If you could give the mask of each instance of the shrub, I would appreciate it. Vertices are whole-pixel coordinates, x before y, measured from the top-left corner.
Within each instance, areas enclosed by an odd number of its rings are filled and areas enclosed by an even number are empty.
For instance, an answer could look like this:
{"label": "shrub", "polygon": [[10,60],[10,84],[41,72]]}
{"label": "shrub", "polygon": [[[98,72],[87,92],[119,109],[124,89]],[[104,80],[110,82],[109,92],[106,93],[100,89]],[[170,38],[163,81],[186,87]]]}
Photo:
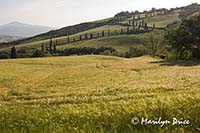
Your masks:
{"label": "shrub", "polygon": [[1,53],[0,55],[0,59],[9,59],[9,55],[4,53]]}
{"label": "shrub", "polygon": [[126,58],[137,57],[142,56],[148,54],[148,52],[147,48],[142,45],[138,45],[140,46],[131,47],[126,53],[125,56]]}

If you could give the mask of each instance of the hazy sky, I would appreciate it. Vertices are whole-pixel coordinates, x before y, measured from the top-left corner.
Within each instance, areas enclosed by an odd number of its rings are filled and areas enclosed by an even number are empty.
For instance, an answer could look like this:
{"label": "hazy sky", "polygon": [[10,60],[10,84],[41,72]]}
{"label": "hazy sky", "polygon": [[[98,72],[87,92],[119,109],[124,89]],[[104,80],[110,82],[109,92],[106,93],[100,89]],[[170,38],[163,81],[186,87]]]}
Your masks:
{"label": "hazy sky", "polygon": [[200,4],[200,0],[0,0],[0,25],[15,21],[32,24],[38,25],[42,25],[54,27],[61,27],[78,23],[100,19],[110,17],[121,11],[131,11],[149,9],[153,7],[157,8],[161,8],[163,7],[168,8],[186,5],[196,2]]}

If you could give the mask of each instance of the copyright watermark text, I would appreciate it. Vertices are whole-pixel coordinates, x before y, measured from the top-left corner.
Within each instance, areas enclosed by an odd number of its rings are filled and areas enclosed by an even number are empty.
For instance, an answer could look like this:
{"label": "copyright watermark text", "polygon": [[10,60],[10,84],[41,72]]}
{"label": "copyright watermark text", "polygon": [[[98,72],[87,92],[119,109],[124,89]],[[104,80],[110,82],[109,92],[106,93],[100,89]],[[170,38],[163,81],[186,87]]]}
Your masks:
{"label": "copyright watermark text", "polygon": [[174,126],[175,125],[188,125],[190,124],[190,120],[182,118],[179,119],[175,118],[175,117],[170,120],[164,119],[161,118],[161,117],[153,119],[146,118],[142,117],[143,118],[134,117],[131,119],[131,123],[134,125],[160,125],[162,127],[166,125],[170,125],[170,124]]}

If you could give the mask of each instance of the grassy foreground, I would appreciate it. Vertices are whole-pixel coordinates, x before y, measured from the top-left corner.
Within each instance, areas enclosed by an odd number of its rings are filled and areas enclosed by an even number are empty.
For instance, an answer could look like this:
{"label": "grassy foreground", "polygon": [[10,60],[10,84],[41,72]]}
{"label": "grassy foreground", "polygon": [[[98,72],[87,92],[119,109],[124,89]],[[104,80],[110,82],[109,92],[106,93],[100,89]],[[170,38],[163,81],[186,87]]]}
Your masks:
{"label": "grassy foreground", "polygon": [[[3,132],[77,132],[120,132],[146,131],[183,132],[189,131],[196,132],[200,131],[200,74],[200,66],[186,66],[181,63],[173,64],[169,62],[163,62],[157,59],[146,56],[132,59],[127,59],[108,56],[75,56],[71,57],[61,57],[45,58],[29,59],[7,60],[0,60],[0,131]],[[161,118],[170,120],[174,117],[188,119],[192,122],[188,125],[166,125],[162,127],[159,125],[132,125],[130,120],[134,117]]]}

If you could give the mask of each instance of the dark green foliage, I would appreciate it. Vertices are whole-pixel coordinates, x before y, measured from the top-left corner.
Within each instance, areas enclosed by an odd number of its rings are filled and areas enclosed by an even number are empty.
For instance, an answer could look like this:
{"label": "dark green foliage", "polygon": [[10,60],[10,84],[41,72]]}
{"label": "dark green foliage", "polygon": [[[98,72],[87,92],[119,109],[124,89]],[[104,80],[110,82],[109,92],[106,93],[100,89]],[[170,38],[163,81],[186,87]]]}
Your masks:
{"label": "dark green foliage", "polygon": [[106,52],[110,51],[108,52],[112,53],[116,51],[114,48],[109,47],[105,47],[95,48],[84,47],[82,48],[68,48],[64,50],[64,54],[65,56],[74,55],[82,55],[97,54],[101,54],[105,53],[106,50]]}
{"label": "dark green foliage", "polygon": [[103,30],[102,32],[102,37],[106,36],[105,35],[105,32]]}
{"label": "dark green foliage", "polygon": [[140,28],[142,26],[142,22],[140,20],[139,25]]}
{"label": "dark green foliage", "polygon": [[5,53],[0,53],[0,59],[9,59],[9,55]]}
{"label": "dark green foliage", "polygon": [[32,57],[44,57],[51,56],[47,53],[39,50],[35,50],[35,52],[34,50],[31,56]]}
{"label": "dark green foliage", "polygon": [[90,39],[93,39],[93,34],[91,32],[90,37]]}
{"label": "dark green foliage", "polygon": [[133,26],[135,26],[135,22],[133,20],[132,25]]}
{"label": "dark green foliage", "polygon": [[110,30],[108,30],[108,36],[110,36]]}
{"label": "dark green foliage", "polygon": [[155,27],[155,22],[153,25],[153,29],[155,29],[156,25]]}
{"label": "dark green foliage", "polygon": [[129,33],[130,29],[128,25],[127,29],[127,33]]}
{"label": "dark green foliage", "polygon": [[125,54],[124,57],[129,58],[142,56],[148,54],[148,52],[147,48],[142,45],[140,46],[131,47]]}
{"label": "dark green foliage", "polygon": [[124,33],[122,28],[121,30],[121,34],[123,34]]}
{"label": "dark green foliage", "polygon": [[145,22],[146,21],[142,20],[142,27],[146,26],[145,25]]}
{"label": "dark green foliage", "polygon": [[15,47],[14,45],[11,49],[11,58],[17,58],[17,52]]}
{"label": "dark green foliage", "polygon": [[68,44],[70,41],[70,39],[68,35],[67,42]]}
{"label": "dark green foliage", "polygon": [[56,51],[56,44],[54,44],[53,47],[53,53],[56,53],[57,49]]}
{"label": "dark green foliage", "polygon": [[97,33],[97,37],[100,37],[99,33]]}
{"label": "dark green foliage", "polygon": [[51,37],[49,45],[49,49],[51,54],[53,53],[52,49],[53,41],[52,43],[52,39]]}
{"label": "dark green foliage", "polygon": [[146,30],[148,30],[148,26],[146,21],[145,23],[144,28]]}
{"label": "dark green foliage", "polygon": [[200,15],[196,15],[198,16],[194,16],[189,19],[183,21],[179,28],[174,30],[169,31],[167,35],[166,34],[166,38],[171,46],[173,47],[171,48],[176,50],[176,57],[180,59],[185,59],[196,58],[200,59],[200,22]]}
{"label": "dark green foliage", "polygon": [[85,37],[85,39],[88,39],[88,34],[86,32]]}
{"label": "dark green foliage", "polygon": [[41,51],[45,51],[44,44],[41,44]]}

